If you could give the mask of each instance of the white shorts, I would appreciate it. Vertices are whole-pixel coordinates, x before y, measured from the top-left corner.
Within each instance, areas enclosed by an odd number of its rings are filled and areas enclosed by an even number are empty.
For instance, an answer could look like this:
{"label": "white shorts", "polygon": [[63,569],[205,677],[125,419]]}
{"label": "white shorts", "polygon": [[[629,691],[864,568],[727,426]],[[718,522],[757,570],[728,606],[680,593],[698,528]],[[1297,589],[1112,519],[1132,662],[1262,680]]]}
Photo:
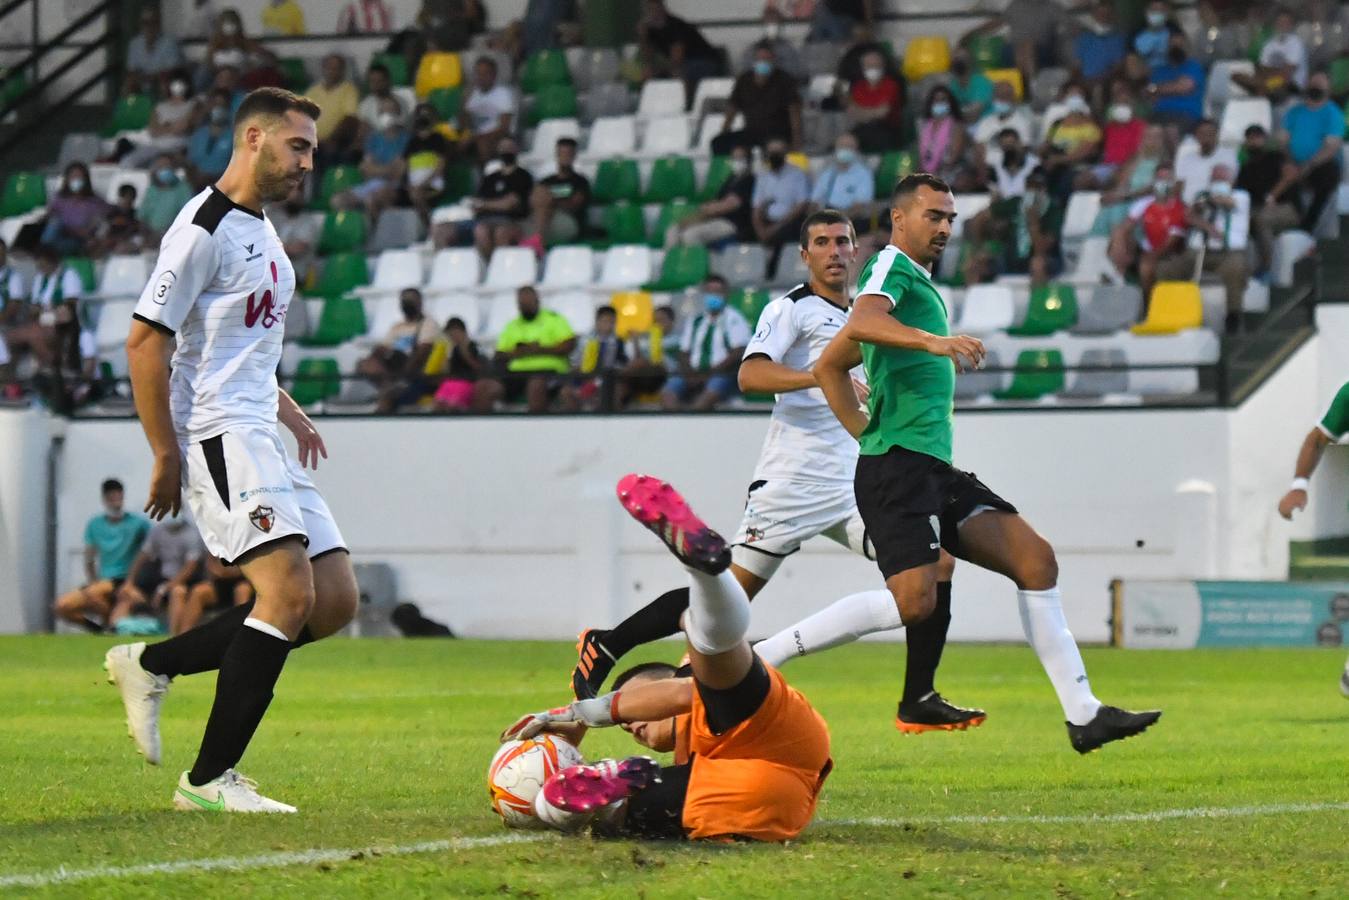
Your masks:
{"label": "white shorts", "polygon": [[850,483],[835,485],[777,480],[755,481],[750,487],[742,521],[733,543],[732,562],[765,580],[770,579],[786,557],[798,551],[804,542],[817,536],[826,537],[869,559],[874,558]]}
{"label": "white shorts", "polygon": [[208,551],[228,565],[256,547],[291,535],[305,539],[310,559],[346,545],[329,509],[310,477],[288,454],[275,427],[245,425],[206,440],[182,446],[184,497]]}

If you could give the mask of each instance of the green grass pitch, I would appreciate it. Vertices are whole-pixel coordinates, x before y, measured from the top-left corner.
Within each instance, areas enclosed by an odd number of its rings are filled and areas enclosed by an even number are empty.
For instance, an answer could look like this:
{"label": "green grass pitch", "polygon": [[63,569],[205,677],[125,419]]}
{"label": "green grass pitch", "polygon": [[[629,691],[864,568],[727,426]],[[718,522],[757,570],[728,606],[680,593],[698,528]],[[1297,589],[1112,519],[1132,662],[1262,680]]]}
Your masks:
{"label": "green grass pitch", "polygon": [[[573,650],[565,643],[328,641],[293,654],[268,716],[241,767],[266,793],[301,807],[296,817],[227,817],[172,812],[169,799],[178,773],[191,764],[215,682],[211,675],[179,679],[165,703],[163,768],[145,766],[126,737],[120,702],[99,669],[107,638],[46,637],[0,638],[0,895],[233,897],[266,896],[788,897],[961,896],[1345,896],[1349,890],[1349,707],[1335,688],[1343,651],[1085,652],[1094,687],[1104,700],[1133,708],[1162,706],[1166,714],[1152,732],[1081,758],[1070,749],[1054,695],[1029,648],[957,645],[948,649],[938,685],[954,701],[985,706],[989,722],[971,733],[900,736],[891,725],[904,650],[894,645],[862,644],[790,664],[785,670],[830,722],[837,768],[826,787],[815,826],[789,846],[730,847],[601,841],[545,835],[514,842],[487,807],[484,772],[499,730],[519,713],[562,702]],[[633,752],[626,735],[613,730],[587,739],[590,756]],[[671,658],[678,647],[665,643],[646,655]]]}

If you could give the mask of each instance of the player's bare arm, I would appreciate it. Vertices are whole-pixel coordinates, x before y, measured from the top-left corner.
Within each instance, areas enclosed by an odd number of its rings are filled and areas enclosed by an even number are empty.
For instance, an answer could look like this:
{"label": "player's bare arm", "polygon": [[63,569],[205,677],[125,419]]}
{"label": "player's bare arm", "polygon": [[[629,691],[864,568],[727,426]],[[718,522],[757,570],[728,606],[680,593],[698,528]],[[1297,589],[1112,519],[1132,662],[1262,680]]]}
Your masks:
{"label": "player's bare arm", "polygon": [[132,322],[126,348],[135,407],[154,456],[149,497],[144,510],[152,519],[160,520],[167,514],[178,515],[181,506],[180,455],[170,411],[169,392],[169,358],[172,348],[172,335],[136,319]]}
{"label": "player's bare arm", "polygon": [[817,386],[814,374],[810,371],[801,371],[774,361],[765,355],[752,355],[741,364],[738,376],[739,386],[742,392],[753,393],[774,393],[778,394],[810,389]]}
{"label": "player's bare arm", "polygon": [[1314,427],[1308,433],[1298,454],[1293,485],[1278,503],[1278,512],[1285,520],[1291,520],[1294,512],[1304,510],[1308,501],[1308,481],[1317,467],[1327,446],[1331,443],[1330,438],[1318,427]]}
{"label": "player's bare arm", "polygon": [[316,470],[320,456],[326,460],[328,455],[322,438],[313,422],[302,409],[284,389],[278,388],[278,421],[293,434],[297,442],[299,460],[302,468],[307,467]]}
{"label": "player's bare arm", "polygon": [[981,340],[967,335],[943,337],[904,325],[890,314],[892,305],[889,299],[881,295],[869,294],[856,299],[851,317],[843,330],[853,341],[909,350],[916,350],[952,359],[959,371],[970,371],[981,366],[986,352]]}
{"label": "player's bare arm", "polygon": [[693,699],[693,678],[668,678],[628,685],[622,689],[594,698],[574,701],[566,706],[524,715],[501,733],[501,741],[527,739],[544,732],[566,734],[558,728],[568,728],[578,722],[587,727],[608,727],[625,723],[660,721],[691,712]]}
{"label": "player's bare arm", "polygon": [[868,416],[860,407],[856,390],[850,373],[861,361],[861,353],[857,343],[848,337],[846,327],[831,340],[815,364],[812,374],[838,420],[854,438],[858,438],[868,425]]}

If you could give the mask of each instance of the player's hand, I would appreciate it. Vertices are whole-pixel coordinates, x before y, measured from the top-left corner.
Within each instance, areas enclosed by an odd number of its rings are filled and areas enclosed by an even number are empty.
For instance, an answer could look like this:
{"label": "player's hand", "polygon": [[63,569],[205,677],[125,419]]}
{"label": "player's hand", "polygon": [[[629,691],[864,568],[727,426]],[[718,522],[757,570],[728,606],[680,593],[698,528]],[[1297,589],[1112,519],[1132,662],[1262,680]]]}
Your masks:
{"label": "player's hand", "polygon": [[167,515],[177,516],[181,506],[180,460],[177,455],[156,460],[152,472],[149,498],[143,510],[153,520],[161,520]]}
{"label": "player's hand", "polygon": [[612,692],[599,697],[575,701],[569,705],[523,716],[501,734],[501,742],[526,739],[546,731],[562,730],[562,727],[573,727],[578,724],[588,727],[608,727],[617,724],[613,711],[614,704],[619,692]]}
{"label": "player's hand", "polygon": [[931,350],[934,355],[952,359],[958,372],[972,371],[982,367],[986,352],[984,345],[979,339],[966,335],[958,335],[950,337],[936,337]]}
{"label": "player's hand", "polygon": [[320,457],[327,459],[326,447],[323,440],[311,419],[301,411],[296,410],[284,423],[292,433],[297,441],[300,464],[302,468],[317,469]]}
{"label": "player's hand", "polygon": [[1278,512],[1285,520],[1291,520],[1294,512],[1304,510],[1308,501],[1308,496],[1306,490],[1294,489],[1287,492],[1278,504]]}
{"label": "player's hand", "polygon": [[499,738],[501,742],[532,738],[558,724],[570,724],[576,721],[570,706],[562,707],[535,713],[527,714],[503,731]]}

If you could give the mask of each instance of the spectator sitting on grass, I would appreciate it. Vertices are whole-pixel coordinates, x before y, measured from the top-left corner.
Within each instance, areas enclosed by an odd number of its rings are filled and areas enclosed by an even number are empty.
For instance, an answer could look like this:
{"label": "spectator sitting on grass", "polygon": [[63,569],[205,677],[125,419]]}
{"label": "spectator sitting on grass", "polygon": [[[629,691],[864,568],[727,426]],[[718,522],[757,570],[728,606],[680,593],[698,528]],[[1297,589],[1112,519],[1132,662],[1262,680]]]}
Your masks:
{"label": "spectator sitting on grass", "polygon": [[132,561],[138,553],[150,530],[150,521],[135,513],[124,511],[124,487],[118,479],[106,479],[100,488],[104,511],[89,520],[84,533],[84,585],[61,596],[55,601],[54,610],[57,617],[82,626],[96,633],[103,631],[112,612],[115,595],[125,581]]}

